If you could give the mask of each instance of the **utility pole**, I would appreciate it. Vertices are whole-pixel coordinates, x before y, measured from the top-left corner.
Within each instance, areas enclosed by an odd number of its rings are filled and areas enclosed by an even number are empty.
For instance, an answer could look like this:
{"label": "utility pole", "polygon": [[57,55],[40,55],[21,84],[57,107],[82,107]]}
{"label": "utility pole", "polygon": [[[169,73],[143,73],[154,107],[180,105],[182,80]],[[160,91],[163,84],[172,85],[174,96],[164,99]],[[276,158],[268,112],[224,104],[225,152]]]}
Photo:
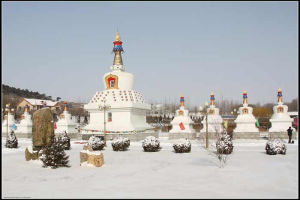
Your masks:
{"label": "utility pole", "polygon": [[104,104],[106,103],[106,99],[104,102],[104,103],[103,107],[102,105],[99,105],[99,110],[103,110],[104,116],[104,136],[105,148],[107,146],[106,143],[106,110],[110,109],[112,107],[109,105]]}

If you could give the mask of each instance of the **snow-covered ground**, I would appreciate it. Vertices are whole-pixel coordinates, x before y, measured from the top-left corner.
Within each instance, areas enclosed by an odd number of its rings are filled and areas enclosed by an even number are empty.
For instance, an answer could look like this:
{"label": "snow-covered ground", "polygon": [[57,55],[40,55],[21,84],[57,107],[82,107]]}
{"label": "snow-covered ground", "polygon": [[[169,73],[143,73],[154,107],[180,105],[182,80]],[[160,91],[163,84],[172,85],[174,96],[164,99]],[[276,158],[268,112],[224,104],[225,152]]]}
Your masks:
{"label": "snow-covered ground", "polygon": [[229,156],[224,168],[220,168],[216,156],[204,148],[206,142],[197,140],[192,141],[192,149],[190,153],[177,154],[173,152],[172,142],[164,138],[160,138],[162,149],[158,152],[143,152],[142,142],[132,142],[127,152],[113,152],[110,141],[103,152],[105,164],[100,168],[80,166],[79,152],[82,150],[83,144],[76,144],[72,141],[71,148],[68,152],[71,168],[44,169],[39,161],[25,161],[25,148],[31,144],[31,139],[19,139],[19,149],[8,149],[4,147],[6,139],[2,138],[2,198],[22,197],[39,198],[298,198],[298,141],[294,144],[287,144],[287,155],[266,155],[264,148],[267,140],[233,140],[234,149],[233,154]]}

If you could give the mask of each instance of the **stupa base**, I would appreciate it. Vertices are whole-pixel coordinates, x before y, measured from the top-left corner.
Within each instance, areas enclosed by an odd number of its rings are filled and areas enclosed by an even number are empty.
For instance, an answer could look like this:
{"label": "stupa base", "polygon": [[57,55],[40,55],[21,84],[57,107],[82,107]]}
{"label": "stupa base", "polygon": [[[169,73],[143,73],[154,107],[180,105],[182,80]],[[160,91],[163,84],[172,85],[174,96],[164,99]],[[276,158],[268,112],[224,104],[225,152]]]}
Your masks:
{"label": "stupa base", "polygon": [[169,132],[168,136],[169,140],[176,139],[186,138],[187,139],[192,140],[196,139],[196,132],[188,133],[173,133]]}
{"label": "stupa base", "polygon": [[[115,138],[120,136],[128,138],[131,141],[140,141],[144,139],[149,136],[153,136],[158,138],[158,132],[150,131],[145,131],[147,132],[131,133],[109,133],[105,134],[106,136],[106,140],[113,140]],[[103,133],[93,133],[95,134],[89,133],[83,133],[85,134],[81,134],[82,138],[82,140],[88,140],[92,135],[97,136],[104,136]]]}

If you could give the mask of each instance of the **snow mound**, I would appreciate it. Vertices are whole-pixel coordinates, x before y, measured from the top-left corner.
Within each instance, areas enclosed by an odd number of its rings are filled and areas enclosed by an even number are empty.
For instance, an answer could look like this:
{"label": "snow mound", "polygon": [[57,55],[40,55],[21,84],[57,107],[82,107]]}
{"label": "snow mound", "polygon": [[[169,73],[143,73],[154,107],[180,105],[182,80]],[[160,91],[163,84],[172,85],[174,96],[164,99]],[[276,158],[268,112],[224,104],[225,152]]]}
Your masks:
{"label": "snow mound", "polygon": [[102,141],[99,137],[93,136],[91,136],[88,141],[88,143],[92,148],[94,150],[101,150],[103,149],[105,144],[103,140]]}
{"label": "snow mound", "polygon": [[233,150],[233,146],[232,137],[231,139],[230,134],[229,136],[225,130],[224,132],[218,139],[216,143],[217,152],[220,154],[231,154]]}
{"label": "snow mound", "polygon": [[127,149],[130,145],[130,140],[128,138],[124,137],[118,137],[114,139],[111,144],[114,151],[123,151],[127,150]]}
{"label": "snow mound", "polygon": [[191,142],[187,139],[183,139],[177,142],[178,143],[173,144],[173,147],[176,153],[187,153],[191,151]]}
{"label": "snow mound", "polygon": [[145,152],[155,152],[159,150],[160,148],[160,143],[158,139],[155,137],[153,136],[149,136],[145,138],[142,143],[143,148]]}
{"label": "snow mound", "polygon": [[286,152],[286,146],[283,141],[284,140],[278,139],[270,139],[266,144],[265,149],[267,154],[272,155],[280,154],[284,154],[285,156]]}

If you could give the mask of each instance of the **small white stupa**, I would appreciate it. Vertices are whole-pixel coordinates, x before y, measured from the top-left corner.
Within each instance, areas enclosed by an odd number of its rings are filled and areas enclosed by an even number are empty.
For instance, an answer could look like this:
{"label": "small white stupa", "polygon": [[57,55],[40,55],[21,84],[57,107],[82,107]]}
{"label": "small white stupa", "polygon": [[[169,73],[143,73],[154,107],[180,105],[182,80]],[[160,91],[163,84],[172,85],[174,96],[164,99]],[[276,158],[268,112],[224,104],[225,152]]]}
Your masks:
{"label": "small white stupa", "polygon": [[55,134],[60,134],[66,132],[67,134],[71,134],[78,133],[77,124],[72,119],[72,117],[68,110],[67,103],[68,102],[64,102],[65,105],[63,113],[60,115],[60,119],[57,121],[56,125]]}
{"label": "small white stupa", "polygon": [[17,125],[17,128],[16,133],[25,134],[32,134],[32,121],[31,116],[28,111],[29,110],[29,106],[25,106],[24,114],[20,117],[23,119],[19,122],[21,123]]}
{"label": "small white stupa", "polygon": [[2,125],[2,134],[7,134],[7,128],[9,133],[12,128],[13,124],[15,124],[14,114],[12,112],[15,110],[11,109],[10,108],[10,104],[7,104],[6,106],[6,110],[8,113],[8,114],[4,116],[4,119]]}
{"label": "small white stupa", "polygon": [[195,133],[195,130],[192,126],[193,122],[190,117],[189,115],[189,111],[184,108],[184,98],[182,95],[180,98],[180,102],[181,106],[180,107],[176,112],[174,119],[171,121],[172,129],[168,132],[171,133]]}
{"label": "small white stupa", "polygon": [[[115,39],[113,51],[115,55],[113,63],[111,67],[111,72],[104,74],[103,81],[105,89],[102,91],[97,91],[93,98],[92,98],[88,104],[84,105],[84,109],[90,113],[90,121],[88,125],[82,128],[82,134],[103,134],[103,133],[112,135],[117,134],[127,134],[143,133],[153,128],[146,121],[146,112],[151,110],[151,105],[146,103],[142,95],[138,92],[133,90],[134,75],[125,71],[123,64],[122,57],[123,48],[121,39],[118,31]],[[137,134],[137,138],[142,134]]]}
{"label": "small white stupa", "polygon": [[[223,121],[222,117],[219,114],[219,107],[218,109],[215,105],[215,100],[214,93],[211,93],[210,99],[211,101],[210,106],[207,111],[208,112],[207,119],[208,128],[208,132],[213,132],[213,133],[217,132],[219,133],[223,132],[223,124],[222,126]],[[200,132],[206,132],[206,118],[205,116],[202,122],[203,126],[203,128]]]}
{"label": "small white stupa", "polygon": [[278,98],[278,104],[273,107],[273,114],[270,120],[271,124],[271,129],[270,127],[269,132],[287,132],[288,127],[292,127],[292,123],[293,119],[288,115],[288,107],[287,105],[283,105],[282,92],[282,91],[279,87],[277,96]]}
{"label": "small white stupa", "polygon": [[247,91],[244,91],[243,96],[243,106],[239,108],[239,114],[237,117],[235,121],[236,125],[236,127],[234,130],[234,132],[241,132],[245,133],[252,132],[259,132],[258,128],[256,126],[256,120],[253,114],[252,115],[253,108],[248,106],[248,104]]}

